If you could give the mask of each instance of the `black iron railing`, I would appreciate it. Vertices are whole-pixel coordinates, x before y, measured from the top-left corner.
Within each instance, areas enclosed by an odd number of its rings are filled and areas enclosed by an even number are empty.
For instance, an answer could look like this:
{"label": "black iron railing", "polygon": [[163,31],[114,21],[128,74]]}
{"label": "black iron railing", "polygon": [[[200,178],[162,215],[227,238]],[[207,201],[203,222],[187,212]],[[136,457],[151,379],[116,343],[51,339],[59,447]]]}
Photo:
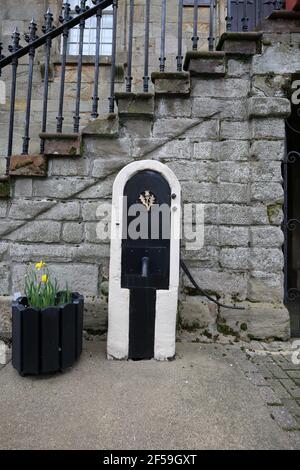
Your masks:
{"label": "black iron railing", "polygon": [[[85,21],[93,16],[97,16],[97,24],[96,29],[97,35],[95,63],[94,90],[92,104],[92,117],[98,117],[99,62],[100,22],[102,10],[112,5],[114,12],[113,30],[115,35],[117,24],[117,0],[93,0],[94,6],[89,9],[86,5],[86,0],[81,0],[80,5],[76,9],[77,16],[71,18],[70,11],[70,6],[67,2],[63,6],[63,14],[58,18],[61,25],[53,27],[53,14],[48,10],[44,16],[45,22],[42,28],[43,35],[39,37],[36,34],[38,28],[33,19],[29,26],[29,33],[24,36],[28,46],[20,47],[21,36],[17,29],[12,33],[12,43],[9,47],[10,56],[3,57],[1,46],[0,75],[3,68],[12,65],[8,135],[7,158],[7,171],[8,173],[13,147],[14,124],[17,78],[17,70],[20,57],[29,56],[28,77],[28,84],[26,101],[25,120],[22,154],[28,154],[30,138],[29,136],[33,79],[33,69],[36,50],[44,46],[45,63],[44,70],[44,86],[41,125],[41,131],[46,132],[47,128],[48,100],[50,60],[52,41],[58,37],[62,36],[62,47],[59,102],[56,129],[57,133],[61,133],[63,129],[64,113],[65,81],[68,37],[70,29],[78,25],[80,31],[76,89],[75,108],[73,119],[74,123],[73,128],[75,133],[79,132],[82,74],[83,44],[83,37],[85,25]],[[114,112],[115,54],[116,50],[113,46],[112,57],[110,99],[109,111]],[[40,150],[42,154],[44,150],[44,141],[41,139]]]}
{"label": "black iron railing", "polygon": [[[81,0],[76,8],[76,16],[72,17],[69,3],[64,3],[62,13],[55,26],[53,15],[49,9],[44,16],[44,24],[41,29],[42,34],[37,36],[37,25],[33,19],[29,26],[29,32],[24,37],[28,45],[20,46],[21,35],[17,29],[12,33],[12,41],[9,47],[9,55],[4,58],[2,46],[0,42],[0,73],[6,66],[11,66],[11,78],[10,101],[8,124],[7,167],[9,172],[10,158],[13,152],[14,128],[16,99],[17,75],[19,60],[23,57],[28,56],[28,76],[22,152],[25,155],[29,153],[30,137],[31,107],[33,88],[34,65],[36,58],[36,51],[40,49],[44,58],[44,77],[41,111],[41,132],[46,133],[48,124],[48,104],[51,63],[51,54],[53,42],[56,38],[61,38],[60,80],[58,96],[58,106],[56,120],[56,133],[62,133],[64,128],[65,112],[65,95],[68,40],[71,30],[76,27],[79,29],[76,86],[73,119],[73,133],[78,133],[80,129],[82,94],[83,55],[85,25],[87,20],[92,17],[96,17],[96,38],[94,62],[94,74],[91,109],[91,118],[97,118],[99,114],[100,58],[101,19],[103,10],[108,7],[112,7],[113,14],[111,64],[108,104],[108,109],[110,113],[114,112],[115,102],[116,61],[117,47],[117,24],[118,0],[92,0],[94,6],[88,7],[87,0]],[[134,24],[136,1],[130,0],[127,30],[127,66],[125,80],[125,90],[131,93],[133,81],[132,75],[134,54],[133,46],[135,22]],[[161,13],[160,54],[157,60],[157,66],[162,73],[166,70],[166,66],[170,67],[170,60],[166,57],[168,49],[166,41],[166,31],[168,19],[168,7],[173,6],[166,0],[161,0]],[[151,0],[145,0],[144,51],[143,83],[142,92],[149,92],[149,38],[151,15]],[[248,31],[249,27],[248,22],[249,0],[227,0],[227,6],[226,27],[228,31],[232,30],[234,8],[242,6],[243,12],[239,23],[243,31]],[[184,8],[187,3],[182,0],[178,0],[178,48],[175,66],[177,71],[181,72],[183,68],[183,32]],[[191,40],[191,48],[196,52],[199,47],[199,23],[201,26],[201,11],[198,6],[203,6],[203,0],[193,0],[188,4],[193,10],[193,34]],[[215,46],[217,0],[205,0],[205,5],[210,8],[209,25],[208,50],[213,51]],[[263,3],[273,4],[273,8],[280,8],[283,2],[269,0]],[[44,142],[41,138],[40,145],[40,152],[44,153]],[[251,5],[258,0],[251,0]]]}

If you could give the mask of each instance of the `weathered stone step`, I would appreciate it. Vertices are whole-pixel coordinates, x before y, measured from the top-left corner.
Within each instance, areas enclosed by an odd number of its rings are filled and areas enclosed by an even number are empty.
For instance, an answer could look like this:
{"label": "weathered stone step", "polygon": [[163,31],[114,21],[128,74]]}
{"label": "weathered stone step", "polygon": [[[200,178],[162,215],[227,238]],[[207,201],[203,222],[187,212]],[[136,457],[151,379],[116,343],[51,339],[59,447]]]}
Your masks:
{"label": "weathered stone step", "polygon": [[189,72],[153,72],[151,75],[151,79],[154,84],[154,90],[156,95],[162,95],[185,96],[190,94],[191,88],[190,80],[190,76]]}
{"label": "weathered stone step", "polygon": [[41,133],[40,138],[44,140],[45,149],[44,150],[44,155],[53,157],[57,156],[64,157],[76,156],[80,156],[81,152],[80,146],[81,142],[80,134],[76,133],[69,133],[71,134],[63,133]]}
{"label": "weathered stone step", "polygon": [[261,53],[261,41],[263,33],[261,32],[227,32],[222,34],[216,48],[218,52],[219,51],[223,51],[227,54],[235,54],[252,55]]}
{"label": "weathered stone step", "polygon": [[263,33],[269,32],[273,32],[284,33],[293,32],[300,33],[300,11],[274,10],[270,16],[261,22],[258,26],[259,30],[265,32]]}
{"label": "weathered stone step", "polygon": [[191,76],[225,76],[226,71],[225,60],[225,53],[222,51],[204,52],[192,51],[188,51],[185,58],[184,65],[184,70],[189,71]]}
{"label": "weathered stone step", "polygon": [[40,177],[47,176],[47,158],[43,155],[15,155],[11,157],[10,161],[9,176],[33,176]]}

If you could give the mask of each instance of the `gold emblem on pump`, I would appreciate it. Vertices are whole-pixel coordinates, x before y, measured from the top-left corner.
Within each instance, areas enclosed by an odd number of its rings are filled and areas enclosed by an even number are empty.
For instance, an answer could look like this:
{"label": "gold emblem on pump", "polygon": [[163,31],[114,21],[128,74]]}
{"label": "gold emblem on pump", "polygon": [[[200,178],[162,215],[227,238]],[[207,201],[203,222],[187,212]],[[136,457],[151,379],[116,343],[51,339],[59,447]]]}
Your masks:
{"label": "gold emblem on pump", "polygon": [[154,194],[149,190],[146,190],[140,194],[139,199],[142,204],[146,207],[147,211],[150,211],[151,207],[155,204],[156,200],[156,198]]}

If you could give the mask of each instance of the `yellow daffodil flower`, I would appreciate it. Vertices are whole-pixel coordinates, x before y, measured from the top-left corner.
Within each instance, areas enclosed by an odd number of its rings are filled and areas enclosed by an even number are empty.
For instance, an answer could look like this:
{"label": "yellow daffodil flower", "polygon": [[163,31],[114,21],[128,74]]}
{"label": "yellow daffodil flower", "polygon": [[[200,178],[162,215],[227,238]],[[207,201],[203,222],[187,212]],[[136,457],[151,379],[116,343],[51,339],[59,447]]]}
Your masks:
{"label": "yellow daffodil flower", "polygon": [[35,268],[38,270],[40,270],[47,265],[42,261],[39,262],[35,264]]}
{"label": "yellow daffodil flower", "polygon": [[48,279],[48,277],[45,273],[43,276],[42,274],[42,283],[47,283]]}

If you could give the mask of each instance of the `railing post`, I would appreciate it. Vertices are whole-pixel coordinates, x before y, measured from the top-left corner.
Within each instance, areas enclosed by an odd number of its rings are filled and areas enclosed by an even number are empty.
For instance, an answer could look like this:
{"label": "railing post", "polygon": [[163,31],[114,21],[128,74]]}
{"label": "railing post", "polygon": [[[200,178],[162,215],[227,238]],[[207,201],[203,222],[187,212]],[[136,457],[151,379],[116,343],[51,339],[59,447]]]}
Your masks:
{"label": "railing post", "polygon": [[209,51],[213,51],[214,49],[214,44],[215,38],[214,38],[215,18],[215,10],[216,6],[215,4],[215,0],[210,0],[210,13],[209,32],[209,36],[208,41]]}
{"label": "railing post", "polygon": [[127,75],[125,79],[126,83],[126,92],[131,92],[132,86],[132,54],[133,34],[134,12],[134,0],[130,0],[130,5],[129,24],[128,43],[128,47],[127,68]]}
{"label": "railing post", "polygon": [[113,29],[112,48],[111,71],[110,95],[109,100],[109,112],[112,113],[114,112],[115,94],[115,84],[116,62],[116,51],[117,29],[117,18],[118,0],[113,0]]}
{"label": "railing post", "polygon": [[[99,77],[100,55],[100,47],[101,25],[102,15],[102,11],[99,7],[96,14],[96,38],[95,59],[94,82],[93,94],[92,103],[92,110],[91,117],[95,119],[98,117],[99,93],[98,94],[99,81]],[[97,4],[99,0],[92,0],[95,5]]]}
{"label": "railing post", "polygon": [[[66,62],[68,40],[69,32],[67,26],[63,31],[63,44],[62,48],[61,69],[60,87],[59,100],[59,107],[57,119],[57,133],[62,133],[62,128],[64,117],[63,118],[64,95],[65,82]],[[62,24],[66,23],[67,21],[71,19],[70,12],[70,4],[66,2],[63,5],[63,17],[62,15],[58,18]]]}
{"label": "railing post", "polygon": [[198,48],[198,43],[199,39],[198,34],[198,0],[194,0],[194,15],[193,26],[193,30],[192,45],[193,43],[192,49],[196,51]]}
{"label": "railing post", "polygon": [[[83,49],[84,33],[85,25],[85,21],[86,20],[82,19],[79,24],[79,47],[78,58],[77,75],[76,98],[75,109],[75,113],[73,118],[74,122],[74,133],[79,133],[80,111],[81,88],[82,76],[82,69]],[[75,9],[76,13],[79,14],[83,12],[88,8],[86,5],[86,0],[80,0],[80,8],[78,5]]]}
{"label": "railing post", "polygon": [[[42,129],[41,127],[42,132],[46,132],[47,126],[47,120],[48,100],[49,78],[50,53],[52,45],[52,41],[51,38],[47,38],[45,45],[45,54],[44,77],[44,81],[43,100],[42,123]],[[44,16],[45,22],[42,28],[43,33],[46,34],[54,29],[53,24],[53,15],[49,8]],[[44,149],[45,147],[43,138],[40,142],[40,154],[44,153]]]}
{"label": "railing post", "polygon": [[182,49],[182,39],[183,19],[183,0],[179,0],[178,5],[178,45],[177,64],[177,71],[182,71],[183,60]]}
{"label": "railing post", "polygon": [[165,70],[165,64],[166,60],[165,53],[165,47],[166,27],[166,0],[162,0],[162,11],[161,16],[162,14],[161,25],[161,41],[160,56],[159,60],[160,64],[160,72],[164,72]]}
{"label": "railing post", "polygon": [[[9,172],[10,162],[10,158],[12,154],[13,139],[14,125],[15,101],[16,91],[17,71],[18,63],[18,59],[14,56],[12,63],[12,76],[11,89],[10,102],[9,125],[8,144],[6,165],[6,169],[7,175]],[[13,53],[19,50],[22,47],[19,45],[20,39],[20,34],[17,28],[16,28],[12,35],[12,43],[9,47],[9,52]]]}
{"label": "railing post", "polygon": [[145,22],[145,30],[144,51],[144,68],[143,87],[143,91],[148,93],[149,89],[149,40],[150,18],[150,0],[146,0]]}
{"label": "railing post", "polygon": [[244,0],[243,5],[243,16],[241,20],[242,22],[242,30],[243,32],[247,32],[248,30],[248,24],[249,18],[247,16],[247,1],[249,0]]}
{"label": "railing post", "polygon": [[227,14],[225,19],[226,21],[226,31],[231,31],[232,29],[232,22],[233,18],[232,15],[232,6],[231,1],[233,0],[227,0]]}
{"label": "railing post", "polygon": [[[31,46],[29,53],[29,61],[28,82],[26,107],[25,118],[25,126],[23,139],[23,143],[22,154],[24,155],[28,155],[30,137],[29,136],[30,119],[31,107],[32,87],[33,81],[33,72],[35,52],[35,48]],[[24,34],[25,41],[30,44],[38,38],[36,34],[37,30],[37,25],[32,18],[29,28],[29,34]]]}

